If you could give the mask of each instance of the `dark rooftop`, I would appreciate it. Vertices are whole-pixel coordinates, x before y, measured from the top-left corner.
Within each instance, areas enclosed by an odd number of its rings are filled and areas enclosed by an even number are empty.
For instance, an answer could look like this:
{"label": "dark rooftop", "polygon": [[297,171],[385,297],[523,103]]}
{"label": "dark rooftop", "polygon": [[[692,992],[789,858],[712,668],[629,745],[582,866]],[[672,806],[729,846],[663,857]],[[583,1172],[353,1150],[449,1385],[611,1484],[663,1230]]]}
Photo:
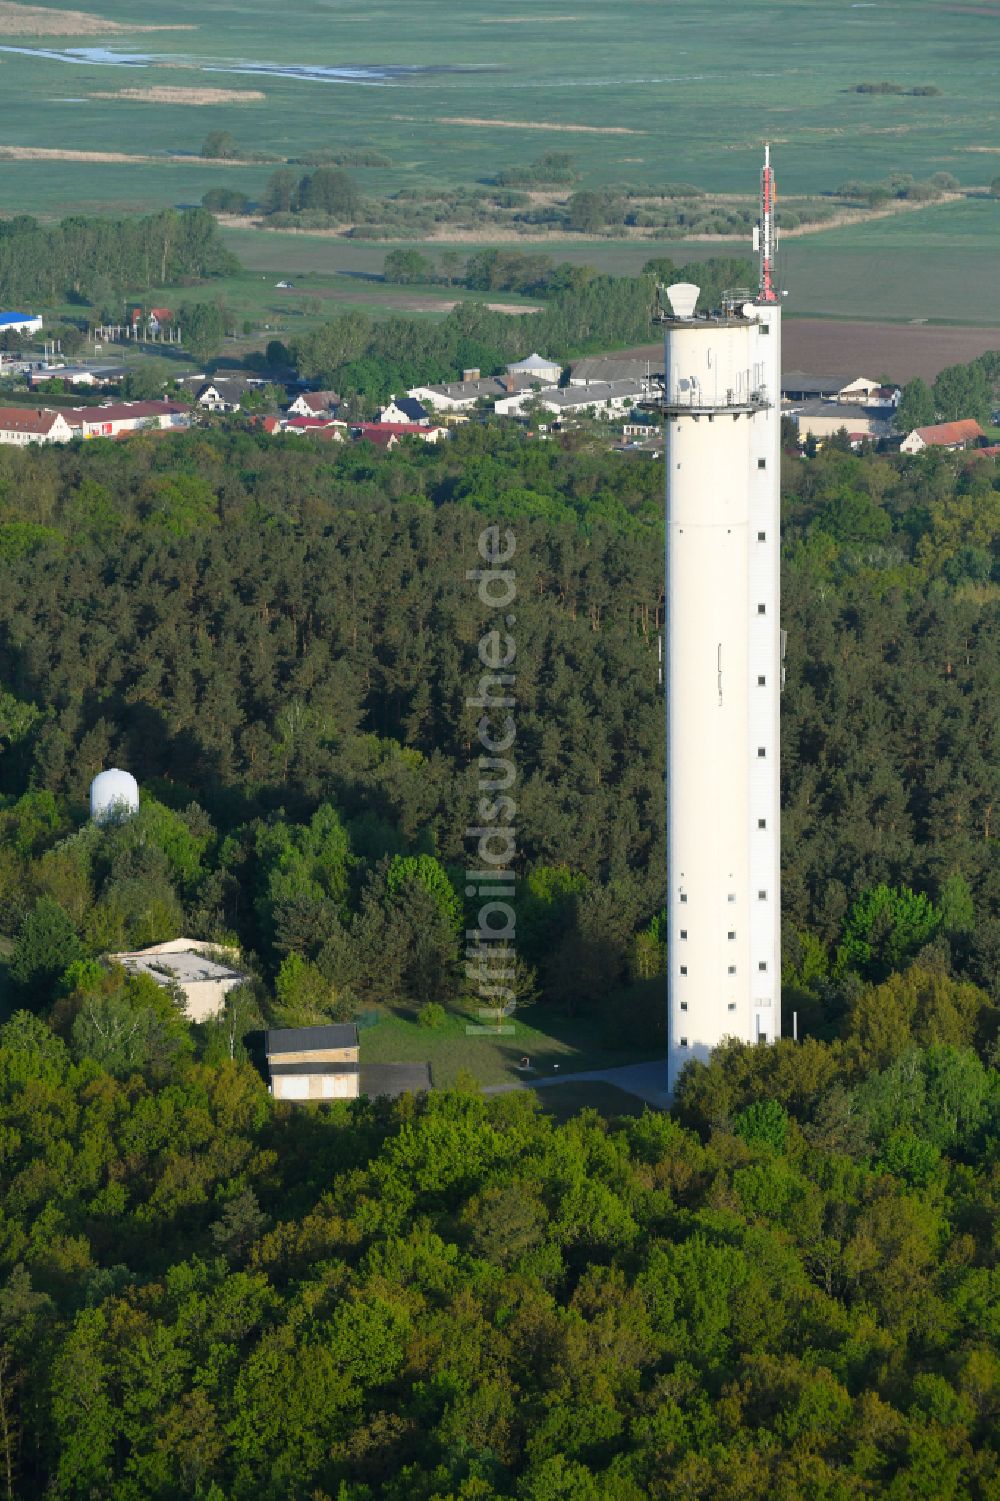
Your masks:
{"label": "dark rooftop", "polygon": [[265,1032],[265,1051],[269,1056],[282,1053],[317,1050],[353,1048],[358,1046],[358,1031],[355,1023],[341,1023],[299,1028],[273,1029]]}

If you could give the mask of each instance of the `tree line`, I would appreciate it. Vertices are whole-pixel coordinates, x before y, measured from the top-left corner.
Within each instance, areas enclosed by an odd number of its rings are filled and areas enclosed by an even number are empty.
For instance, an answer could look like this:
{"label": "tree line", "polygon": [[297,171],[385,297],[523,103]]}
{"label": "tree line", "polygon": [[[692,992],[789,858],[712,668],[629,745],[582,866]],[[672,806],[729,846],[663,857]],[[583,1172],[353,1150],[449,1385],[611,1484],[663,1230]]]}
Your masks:
{"label": "tree line", "polygon": [[0,222],[0,292],[5,303],[30,307],[72,300],[91,303],[102,315],[121,320],[120,298],[126,293],[191,279],[232,275],[240,269],[238,262],[223,245],[213,216],[203,209],[167,210],[148,216],[123,219],[73,217],[55,225],[42,225],[27,215]]}
{"label": "tree line", "polygon": [[[715,258],[678,267],[666,257],[649,261],[639,277],[612,277],[569,265],[553,266],[545,258],[504,252],[486,252],[472,256],[463,273],[472,285],[527,291],[547,297],[543,310],[516,316],[497,312],[480,303],[462,302],[437,322],[396,317],[374,321],[362,313],[345,313],[301,335],[291,343],[290,354],[302,376],[345,393],[359,393],[376,400],[419,383],[449,381],[467,367],[493,374],[534,348],[562,361],[587,353],[649,342],[656,282],[694,277],[702,288],[701,307],[714,306],[724,288],[748,284],[753,273],[749,261]],[[461,270],[449,261],[449,270],[457,279]]]}

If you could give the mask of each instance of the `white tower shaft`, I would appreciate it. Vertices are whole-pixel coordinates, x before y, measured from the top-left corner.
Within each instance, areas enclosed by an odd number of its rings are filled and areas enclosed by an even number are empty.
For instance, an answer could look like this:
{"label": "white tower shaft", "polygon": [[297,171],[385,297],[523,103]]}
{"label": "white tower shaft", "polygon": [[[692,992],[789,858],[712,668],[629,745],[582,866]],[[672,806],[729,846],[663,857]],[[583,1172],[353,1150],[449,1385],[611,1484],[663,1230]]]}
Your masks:
{"label": "white tower shaft", "polygon": [[[768,1043],[780,1035],[780,799],[779,710],[781,679],[779,500],[780,428],[780,309],[763,274],[758,301],[727,306],[721,314],[697,318],[681,296],[665,328],[667,594],[668,1002],[668,1089],[691,1058],[704,1060],[725,1037]],[[768,176],[768,201],[773,204],[773,183]]]}

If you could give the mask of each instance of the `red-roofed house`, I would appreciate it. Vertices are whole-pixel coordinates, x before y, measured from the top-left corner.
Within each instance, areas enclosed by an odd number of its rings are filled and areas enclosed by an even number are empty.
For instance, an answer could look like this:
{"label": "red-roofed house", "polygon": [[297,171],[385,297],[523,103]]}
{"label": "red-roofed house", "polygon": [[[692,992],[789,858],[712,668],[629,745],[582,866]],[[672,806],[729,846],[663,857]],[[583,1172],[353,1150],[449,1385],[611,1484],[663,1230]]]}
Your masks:
{"label": "red-roofed house", "polygon": [[16,407],[2,407],[0,411],[0,443],[17,445],[68,442],[75,436],[73,429],[62,412],[44,408]]}
{"label": "red-roofed house", "polygon": [[284,430],[294,434],[303,434],[328,429],[339,430],[342,438],[348,424],[329,416],[295,416],[287,419],[284,423]]}
{"label": "red-roofed house", "polygon": [[915,429],[908,434],[901,444],[901,453],[918,454],[930,446],[953,451],[978,446],[986,437],[978,422],[973,419],[965,419]]}
{"label": "red-roofed house", "polygon": [[351,435],[355,438],[365,438],[378,443],[383,435],[393,435],[399,438],[406,436],[414,436],[426,442],[434,443],[448,437],[448,431],[446,427],[403,422],[377,422],[351,425]]}
{"label": "red-roofed house", "polygon": [[357,430],[353,433],[356,439],[367,441],[376,446],[390,451],[397,446],[400,440],[399,434],[394,429],[394,424],[370,424],[365,426],[369,429],[363,433]]}
{"label": "red-roofed house", "polygon": [[251,417],[248,424],[249,430],[263,432],[270,436],[281,433],[282,425],[280,419],[273,415],[256,415]]}
{"label": "red-roofed house", "polygon": [[162,400],[150,400],[121,403],[109,403],[101,406],[75,408],[66,413],[66,419],[76,434],[86,439],[98,437],[113,437],[138,430],[184,429],[190,426],[190,411],[183,404]]}
{"label": "red-roofed house", "polygon": [[340,407],[340,396],[332,390],[301,393],[288,407],[289,417],[299,416],[316,417],[331,415]]}

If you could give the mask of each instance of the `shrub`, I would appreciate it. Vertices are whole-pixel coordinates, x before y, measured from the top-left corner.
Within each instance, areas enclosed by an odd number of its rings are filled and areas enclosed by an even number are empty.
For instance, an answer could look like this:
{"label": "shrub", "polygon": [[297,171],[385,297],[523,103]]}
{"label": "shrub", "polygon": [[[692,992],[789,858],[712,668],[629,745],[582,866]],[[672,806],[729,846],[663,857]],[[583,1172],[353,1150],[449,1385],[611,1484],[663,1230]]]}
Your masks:
{"label": "shrub", "polygon": [[417,1014],[417,1022],[420,1027],[430,1030],[440,1029],[446,1021],[446,1012],[444,1007],[437,1002],[429,1001],[421,1005]]}

